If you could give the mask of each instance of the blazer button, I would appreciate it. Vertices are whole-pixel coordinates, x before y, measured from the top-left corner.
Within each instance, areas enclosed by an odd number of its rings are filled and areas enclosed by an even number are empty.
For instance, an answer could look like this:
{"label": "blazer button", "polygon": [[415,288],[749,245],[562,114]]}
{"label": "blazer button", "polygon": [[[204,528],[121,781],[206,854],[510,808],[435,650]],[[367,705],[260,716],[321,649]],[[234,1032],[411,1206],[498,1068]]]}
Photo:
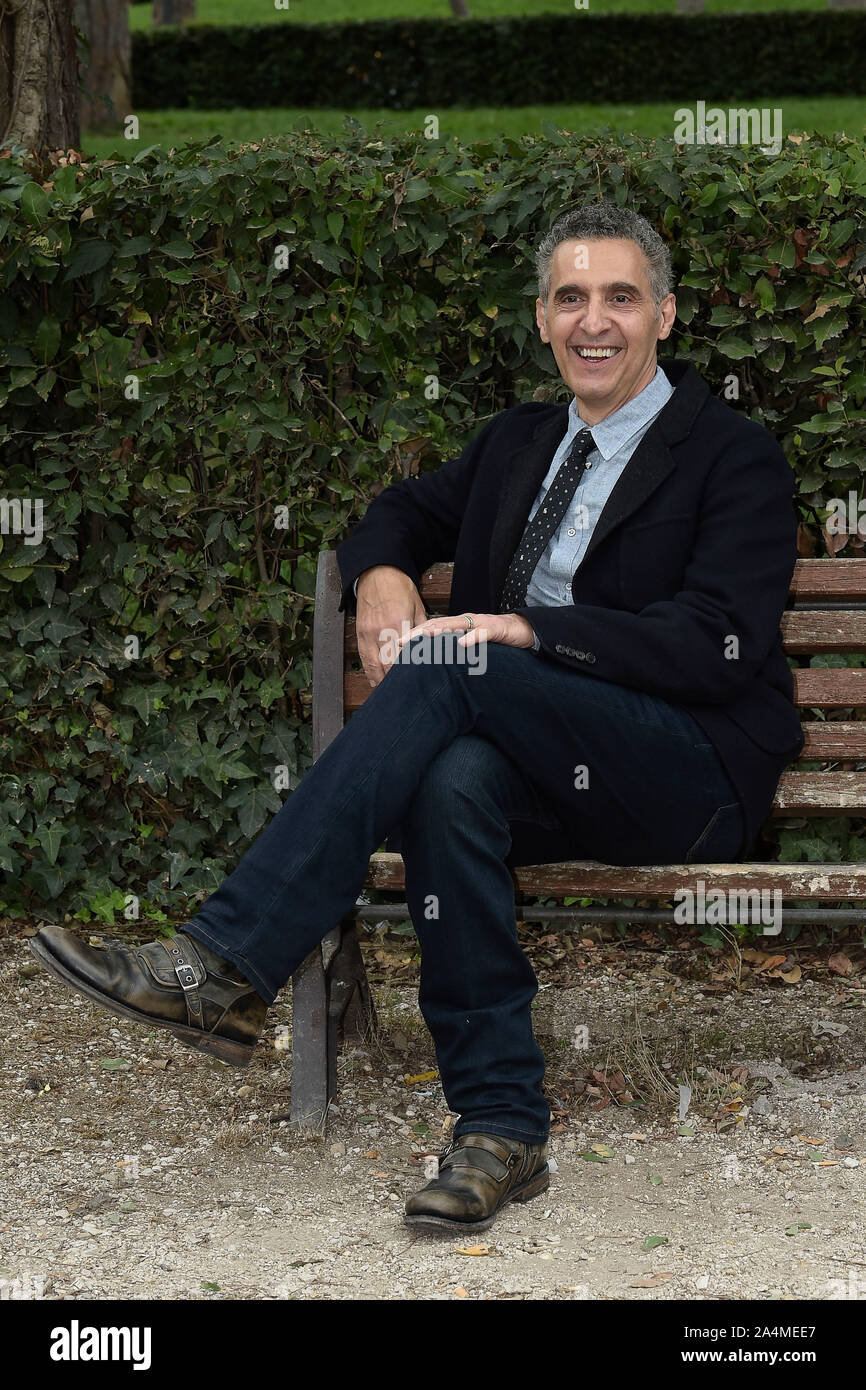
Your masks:
{"label": "blazer button", "polygon": [[585,657],[586,661],[591,664],[596,662],[596,655],[590,652],[586,652]]}

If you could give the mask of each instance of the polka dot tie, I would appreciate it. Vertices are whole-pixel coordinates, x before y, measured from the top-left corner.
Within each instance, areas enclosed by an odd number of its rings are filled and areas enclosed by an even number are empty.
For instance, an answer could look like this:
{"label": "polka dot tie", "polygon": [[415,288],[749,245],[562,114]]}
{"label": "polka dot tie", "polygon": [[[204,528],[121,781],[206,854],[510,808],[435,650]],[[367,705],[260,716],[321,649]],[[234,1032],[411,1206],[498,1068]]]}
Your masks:
{"label": "polka dot tie", "polygon": [[540,507],[525,531],[517,551],[510,564],[503,590],[501,612],[511,612],[525,603],[528,586],[537,564],[557,530],[586,468],[586,460],[595,445],[591,430],[585,427],[576,435],[569,453],[558,469]]}

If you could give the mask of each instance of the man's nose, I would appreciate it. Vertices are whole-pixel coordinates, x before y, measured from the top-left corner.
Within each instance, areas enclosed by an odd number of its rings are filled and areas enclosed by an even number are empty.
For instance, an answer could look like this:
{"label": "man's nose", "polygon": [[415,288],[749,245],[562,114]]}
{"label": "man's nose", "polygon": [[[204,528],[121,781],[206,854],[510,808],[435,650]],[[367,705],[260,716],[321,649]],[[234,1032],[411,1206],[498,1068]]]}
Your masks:
{"label": "man's nose", "polygon": [[590,336],[600,335],[609,325],[610,319],[606,303],[603,299],[598,301],[590,300],[586,308],[581,324],[582,329]]}

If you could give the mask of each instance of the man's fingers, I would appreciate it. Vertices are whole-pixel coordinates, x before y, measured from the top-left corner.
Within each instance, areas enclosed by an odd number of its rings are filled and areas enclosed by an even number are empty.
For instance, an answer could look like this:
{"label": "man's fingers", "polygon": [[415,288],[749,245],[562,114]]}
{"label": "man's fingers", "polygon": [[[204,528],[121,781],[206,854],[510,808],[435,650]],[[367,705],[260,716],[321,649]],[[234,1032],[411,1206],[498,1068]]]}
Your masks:
{"label": "man's fingers", "polygon": [[359,638],[359,655],[366,675],[371,686],[378,685],[385,673],[379,654],[379,650],[375,643]]}

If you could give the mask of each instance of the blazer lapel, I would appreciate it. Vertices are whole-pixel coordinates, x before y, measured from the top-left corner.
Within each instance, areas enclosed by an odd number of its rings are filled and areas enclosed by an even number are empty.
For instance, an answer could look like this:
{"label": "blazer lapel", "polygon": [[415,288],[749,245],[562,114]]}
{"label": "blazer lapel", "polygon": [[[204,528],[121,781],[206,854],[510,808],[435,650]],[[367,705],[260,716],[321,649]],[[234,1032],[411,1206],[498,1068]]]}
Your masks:
{"label": "blazer lapel", "polygon": [[591,554],[617,525],[621,524],[641,506],[675,467],[673,456],[659,428],[659,417],[644,435],[622,472],[603,507],[580,564],[585,564]]}

